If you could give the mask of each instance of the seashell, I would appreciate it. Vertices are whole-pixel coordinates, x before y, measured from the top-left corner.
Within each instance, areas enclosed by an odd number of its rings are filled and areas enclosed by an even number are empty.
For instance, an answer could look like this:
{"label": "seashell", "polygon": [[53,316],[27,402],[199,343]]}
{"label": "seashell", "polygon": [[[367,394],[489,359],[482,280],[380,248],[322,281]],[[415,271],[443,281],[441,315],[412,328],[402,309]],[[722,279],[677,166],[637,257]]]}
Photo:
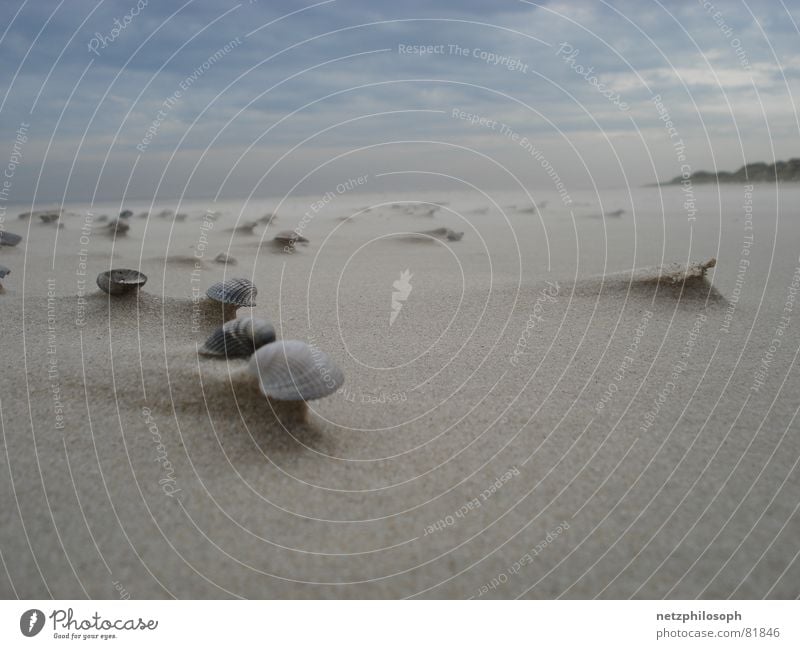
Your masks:
{"label": "seashell", "polygon": [[229,321],[213,332],[199,350],[200,355],[217,356],[232,358],[250,356],[259,348],[276,340],[276,334],[273,326],[264,319],[246,317]]}
{"label": "seashell", "polygon": [[250,360],[249,371],[258,378],[261,391],[268,397],[278,400],[290,401],[319,399],[334,392],[344,383],[344,376],[342,371],[327,354],[301,341],[291,340],[281,340],[266,345],[258,349]]}
{"label": "seashell", "polygon": [[173,215],[173,211],[169,209],[165,209],[160,212],[159,212],[157,216],[163,218],[169,217]]}
{"label": "seashell", "polygon": [[273,240],[281,244],[293,246],[297,243],[309,243],[309,240],[296,232],[291,230],[285,230],[277,233]]}
{"label": "seashell", "polygon": [[47,211],[38,214],[41,221],[46,224],[53,223],[59,220],[61,216],[61,211]]}
{"label": "seashell", "polygon": [[2,265],[0,265],[0,279],[4,278],[11,273],[10,269]]}
{"label": "seashell", "polygon": [[236,265],[237,261],[234,257],[230,256],[223,252],[220,252],[214,259],[214,261],[221,264],[232,265]]}
{"label": "seashell", "polygon": [[147,280],[147,276],[140,272],[132,269],[113,269],[99,274],[97,278],[97,283],[100,289],[111,295],[121,295],[143,287]]}
{"label": "seashell", "polygon": [[237,306],[251,307],[256,305],[255,300],[257,293],[257,289],[253,283],[246,279],[242,278],[233,278],[212,285],[205,293],[211,299],[225,304],[229,304]]}
{"label": "seashell", "polygon": [[106,227],[105,225],[107,231],[110,235],[115,236],[119,235],[122,236],[126,235],[130,228],[130,225],[124,221],[118,219],[111,221]]}
{"label": "seashell", "polygon": [[4,230],[0,230],[0,246],[15,246],[22,240],[21,236]]}
{"label": "seashell", "polygon": [[120,212],[119,217],[125,219],[129,218],[133,216],[133,212],[131,210],[127,209]]}
{"label": "seashell", "polygon": [[459,241],[463,238],[464,232],[458,232],[448,229],[446,234],[446,238],[450,241]]}
{"label": "seashell", "polygon": [[184,213],[179,213],[175,215],[174,220],[177,222],[182,222],[186,220],[188,216],[188,214]]}

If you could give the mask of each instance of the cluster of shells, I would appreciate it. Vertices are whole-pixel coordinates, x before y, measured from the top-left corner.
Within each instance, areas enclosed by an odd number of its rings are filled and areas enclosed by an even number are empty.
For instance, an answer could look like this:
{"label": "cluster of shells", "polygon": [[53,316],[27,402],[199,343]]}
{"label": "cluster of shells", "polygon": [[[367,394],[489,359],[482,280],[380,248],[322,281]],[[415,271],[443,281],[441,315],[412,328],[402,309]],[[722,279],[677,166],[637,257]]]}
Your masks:
{"label": "cluster of shells", "polygon": [[[252,307],[256,305],[257,289],[250,280],[243,278],[233,278],[213,284],[206,290],[208,300],[221,304],[225,313],[229,308],[235,317],[226,321],[209,336],[198,351],[204,356],[228,359],[249,357],[248,372],[256,378],[263,395],[277,401],[308,401],[328,396],[340,388],[344,381],[344,374],[329,355],[301,341],[295,340],[277,340],[274,326],[266,320],[249,316],[236,319],[235,312],[240,307]],[[117,296],[133,292],[144,286],[148,278],[139,271],[131,269],[112,269],[97,276],[97,285],[107,294]]]}

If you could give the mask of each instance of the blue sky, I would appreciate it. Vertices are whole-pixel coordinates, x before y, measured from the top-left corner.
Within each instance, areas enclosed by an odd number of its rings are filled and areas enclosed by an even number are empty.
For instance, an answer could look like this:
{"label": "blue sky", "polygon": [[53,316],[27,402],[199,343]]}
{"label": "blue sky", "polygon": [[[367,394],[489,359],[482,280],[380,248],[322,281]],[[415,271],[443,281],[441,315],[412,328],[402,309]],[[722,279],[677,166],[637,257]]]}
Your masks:
{"label": "blue sky", "polygon": [[[426,177],[395,177],[398,188],[455,186],[444,174],[493,189],[546,188],[553,183],[524,144],[529,142],[573,189],[644,184],[679,174],[683,163],[697,169],[735,169],[747,161],[800,158],[799,120],[795,101],[800,99],[800,2],[786,0],[771,2],[704,1],[526,2],[521,1],[401,2],[333,0],[326,2],[137,1],[30,0],[5,2],[0,45],[0,143],[10,159],[16,147],[23,160],[13,170],[10,202],[113,200],[121,198],[239,196],[323,193],[345,178],[368,172],[422,170]],[[685,161],[678,160],[673,144],[680,139],[686,146]],[[422,55],[406,53],[410,45],[436,48]],[[479,124],[452,116],[455,109],[477,117]],[[27,141],[20,145],[15,132],[25,124]],[[663,120],[664,110],[673,123],[672,139]],[[661,95],[661,113],[652,99]]]}

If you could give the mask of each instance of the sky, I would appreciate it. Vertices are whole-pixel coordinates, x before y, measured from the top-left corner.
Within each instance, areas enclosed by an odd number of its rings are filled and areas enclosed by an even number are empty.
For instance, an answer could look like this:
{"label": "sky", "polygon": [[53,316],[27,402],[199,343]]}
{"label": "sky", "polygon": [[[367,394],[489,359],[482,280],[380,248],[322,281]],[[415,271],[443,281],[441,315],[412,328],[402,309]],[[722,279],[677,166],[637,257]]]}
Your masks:
{"label": "sky", "polygon": [[286,1],[4,0],[0,41],[0,144],[5,184],[0,198],[16,205],[181,197],[231,199],[250,196],[323,195],[345,180],[368,174],[381,180],[364,184],[364,191],[410,191],[424,189],[554,189],[558,181],[571,190],[639,186],[701,169],[733,170],[746,163],[800,157],[800,121],[795,100],[800,100],[800,4],[799,0],[749,1],[478,1],[368,0]]}

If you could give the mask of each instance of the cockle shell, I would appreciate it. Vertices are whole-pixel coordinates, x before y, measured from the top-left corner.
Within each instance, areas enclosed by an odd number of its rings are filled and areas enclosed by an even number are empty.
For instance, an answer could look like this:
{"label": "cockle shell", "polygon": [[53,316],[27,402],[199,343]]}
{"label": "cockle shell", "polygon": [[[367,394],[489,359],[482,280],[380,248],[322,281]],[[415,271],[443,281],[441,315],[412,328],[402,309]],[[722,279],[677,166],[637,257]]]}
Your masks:
{"label": "cockle shell", "polygon": [[4,230],[0,230],[0,245],[5,246],[15,246],[22,240],[21,236]]}
{"label": "cockle shell", "polygon": [[276,340],[276,334],[273,326],[264,319],[246,317],[229,321],[212,333],[199,350],[201,354],[210,356],[235,357],[244,357],[252,355],[257,349]]}
{"label": "cockle shell", "polygon": [[256,305],[255,300],[257,293],[257,289],[253,283],[246,279],[242,278],[233,278],[212,285],[205,293],[211,299],[222,303],[245,307],[251,307]]}
{"label": "cockle shell", "polygon": [[133,212],[128,209],[124,209],[126,210],[121,211],[119,215],[119,217],[125,219],[129,218],[133,216]]}
{"label": "cockle shell", "polygon": [[0,279],[4,278],[11,273],[10,269],[2,265],[0,265]]}
{"label": "cockle shell", "polygon": [[308,243],[309,240],[296,232],[291,230],[285,230],[277,233],[274,238],[275,241],[281,244],[292,246],[297,243]]}
{"label": "cockle shell", "polygon": [[50,212],[43,212],[38,215],[40,219],[43,223],[51,223],[55,222],[59,220],[61,216],[61,211],[52,211]]}
{"label": "cockle shell", "polygon": [[121,295],[143,287],[147,280],[147,276],[140,272],[132,269],[113,269],[99,274],[97,278],[97,283],[100,289],[111,295]]}
{"label": "cockle shell", "polygon": [[130,225],[124,221],[117,219],[110,222],[106,227],[107,231],[110,235],[115,236],[119,235],[121,236],[126,235],[130,228]]}
{"label": "cockle shell", "polygon": [[237,261],[234,257],[230,256],[223,252],[220,252],[214,259],[214,261],[221,264],[232,265],[236,265]]}
{"label": "cockle shell", "polygon": [[301,341],[291,340],[281,340],[266,345],[258,349],[250,360],[249,371],[258,378],[261,390],[266,396],[277,400],[292,401],[318,399],[333,393],[344,383],[344,376],[342,371],[327,354]]}

